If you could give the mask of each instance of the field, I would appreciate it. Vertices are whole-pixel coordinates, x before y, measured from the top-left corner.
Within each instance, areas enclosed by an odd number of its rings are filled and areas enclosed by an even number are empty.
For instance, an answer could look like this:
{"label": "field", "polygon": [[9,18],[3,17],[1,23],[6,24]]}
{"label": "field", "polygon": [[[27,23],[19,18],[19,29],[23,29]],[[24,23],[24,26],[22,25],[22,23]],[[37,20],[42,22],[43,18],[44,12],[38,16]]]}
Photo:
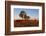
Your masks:
{"label": "field", "polygon": [[29,27],[34,26],[38,26],[39,22],[39,20],[14,20],[14,27]]}

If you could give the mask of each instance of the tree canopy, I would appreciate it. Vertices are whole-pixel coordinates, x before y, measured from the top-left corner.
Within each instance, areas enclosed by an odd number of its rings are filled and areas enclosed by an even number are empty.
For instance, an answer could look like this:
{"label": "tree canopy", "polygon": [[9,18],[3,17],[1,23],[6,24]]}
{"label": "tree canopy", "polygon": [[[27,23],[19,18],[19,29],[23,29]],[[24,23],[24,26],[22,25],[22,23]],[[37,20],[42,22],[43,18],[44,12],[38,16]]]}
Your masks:
{"label": "tree canopy", "polygon": [[25,20],[30,18],[29,15],[28,17],[25,11],[21,11],[19,15],[22,19],[26,19]]}

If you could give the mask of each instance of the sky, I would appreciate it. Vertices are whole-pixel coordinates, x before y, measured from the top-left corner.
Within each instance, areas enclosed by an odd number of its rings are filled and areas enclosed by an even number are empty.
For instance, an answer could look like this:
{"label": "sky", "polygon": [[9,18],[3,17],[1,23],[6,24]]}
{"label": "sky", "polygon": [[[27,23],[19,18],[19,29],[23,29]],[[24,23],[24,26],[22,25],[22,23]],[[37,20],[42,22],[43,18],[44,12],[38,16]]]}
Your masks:
{"label": "sky", "polygon": [[39,19],[39,9],[32,9],[20,8],[14,8],[14,18],[17,19],[21,19],[23,18],[19,17],[19,15],[22,10],[26,12],[27,16],[28,16],[32,17],[29,19],[35,19],[33,18]]}

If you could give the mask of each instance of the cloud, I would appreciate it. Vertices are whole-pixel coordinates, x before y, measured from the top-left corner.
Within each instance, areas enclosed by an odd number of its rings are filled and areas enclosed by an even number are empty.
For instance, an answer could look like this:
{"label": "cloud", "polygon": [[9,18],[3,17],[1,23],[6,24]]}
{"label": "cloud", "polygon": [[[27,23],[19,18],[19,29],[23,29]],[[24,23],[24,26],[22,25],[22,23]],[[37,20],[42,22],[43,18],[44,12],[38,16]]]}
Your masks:
{"label": "cloud", "polygon": [[18,19],[22,20],[22,18],[18,16],[16,16],[15,15],[14,20],[18,20]]}
{"label": "cloud", "polygon": [[38,20],[38,17],[32,17],[31,15],[30,19],[33,20]]}
{"label": "cloud", "polygon": [[[18,16],[14,16],[14,20],[22,20],[22,18],[17,15]],[[30,19],[28,20],[38,20],[38,17],[30,16]]]}

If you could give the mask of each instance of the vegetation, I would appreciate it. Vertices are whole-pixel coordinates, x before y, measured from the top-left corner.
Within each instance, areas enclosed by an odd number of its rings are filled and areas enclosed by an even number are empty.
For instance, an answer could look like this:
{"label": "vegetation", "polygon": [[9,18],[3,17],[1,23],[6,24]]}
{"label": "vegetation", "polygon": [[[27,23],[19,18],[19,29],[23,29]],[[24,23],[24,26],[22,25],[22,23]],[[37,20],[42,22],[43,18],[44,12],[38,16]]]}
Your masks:
{"label": "vegetation", "polygon": [[27,15],[25,11],[21,11],[19,15],[23,20],[27,20],[31,17],[27,16]]}
{"label": "vegetation", "polygon": [[20,20],[14,20],[14,26],[17,27],[26,27],[31,26],[29,27],[34,26],[38,26],[39,24],[39,20],[34,19],[36,20],[28,20],[30,19],[29,15],[28,17],[25,11],[21,11],[19,15],[20,18],[21,16],[22,20],[18,19]]}
{"label": "vegetation", "polygon": [[26,27],[31,26],[29,27],[34,26],[38,26],[39,25],[39,21],[37,20],[15,20],[14,22],[14,26],[17,27]]}

